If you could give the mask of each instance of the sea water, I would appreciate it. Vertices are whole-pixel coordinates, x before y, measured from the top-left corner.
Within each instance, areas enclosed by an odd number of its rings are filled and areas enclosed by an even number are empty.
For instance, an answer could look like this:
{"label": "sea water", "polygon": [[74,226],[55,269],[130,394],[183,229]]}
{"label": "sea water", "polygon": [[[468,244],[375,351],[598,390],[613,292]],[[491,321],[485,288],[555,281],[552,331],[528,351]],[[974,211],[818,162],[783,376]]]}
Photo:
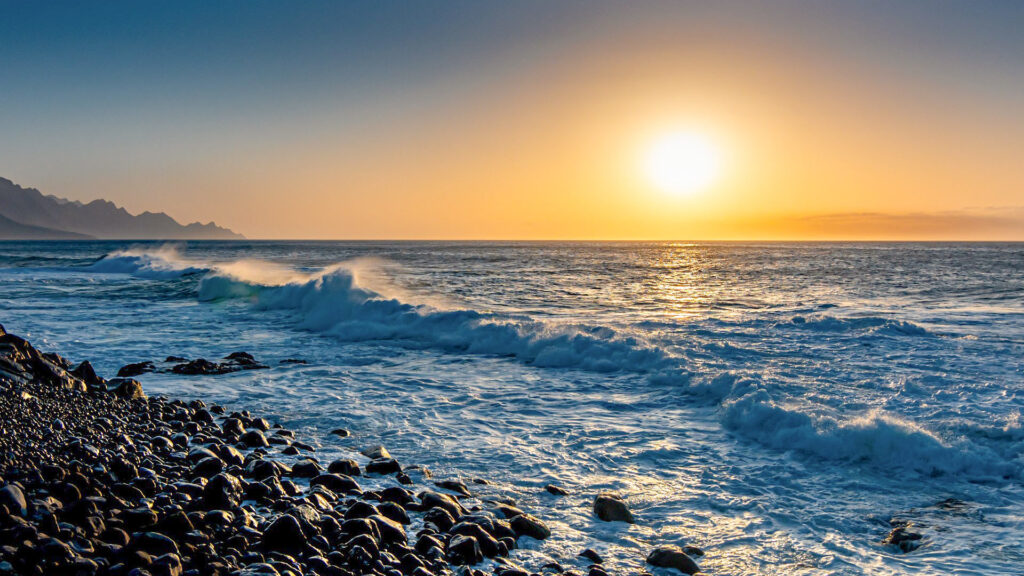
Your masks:
{"label": "sea water", "polygon": [[[713,574],[1024,574],[1024,427],[1024,244],[845,244],[309,242],[192,242],[173,245],[137,242],[0,242],[0,320],[8,330],[75,361],[88,359],[107,377],[124,364],[174,355],[215,359],[242,349],[272,368],[210,377],[149,374],[139,377],[148,393],[202,399],[266,415],[314,440],[324,461],[381,442],[404,464],[424,464],[439,478],[487,479],[489,485],[470,484],[485,497],[509,497],[548,522],[554,536],[543,542],[525,540],[516,558],[534,569],[547,560],[582,569],[578,552],[591,547],[615,570],[636,571],[653,545],[696,545],[708,552],[698,562]],[[622,494],[638,519],[635,525],[597,521],[590,508],[595,493],[608,490]],[[894,520],[911,522],[926,537],[921,548],[906,554],[882,543]],[[570,491],[562,498],[543,491],[550,482]],[[347,440],[328,434],[341,426],[354,432]],[[279,364],[292,357],[307,364]]]}

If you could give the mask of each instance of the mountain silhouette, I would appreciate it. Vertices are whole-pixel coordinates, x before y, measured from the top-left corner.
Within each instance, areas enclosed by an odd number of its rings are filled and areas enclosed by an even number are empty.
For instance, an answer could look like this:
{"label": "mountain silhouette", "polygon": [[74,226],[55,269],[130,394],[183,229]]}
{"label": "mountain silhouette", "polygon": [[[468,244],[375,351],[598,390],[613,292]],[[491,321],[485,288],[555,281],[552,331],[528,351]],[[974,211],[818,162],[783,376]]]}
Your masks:
{"label": "mountain silhouette", "polygon": [[99,200],[84,203],[42,194],[38,189],[24,188],[5,178],[0,178],[0,235],[0,239],[86,239],[243,239],[243,236],[213,223],[202,224],[197,222],[183,225],[164,213],[145,212],[135,215],[109,201]]}

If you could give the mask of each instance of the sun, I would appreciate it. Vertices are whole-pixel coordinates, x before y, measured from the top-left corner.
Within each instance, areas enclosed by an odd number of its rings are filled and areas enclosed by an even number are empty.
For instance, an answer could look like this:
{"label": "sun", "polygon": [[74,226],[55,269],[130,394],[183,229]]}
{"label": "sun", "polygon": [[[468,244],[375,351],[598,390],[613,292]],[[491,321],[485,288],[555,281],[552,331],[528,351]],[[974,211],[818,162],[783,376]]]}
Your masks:
{"label": "sun", "polygon": [[703,134],[690,131],[681,131],[666,134],[652,142],[643,158],[645,175],[655,187],[667,193],[678,195],[690,195],[705,189],[714,183],[719,176],[721,167],[721,152],[717,145]]}

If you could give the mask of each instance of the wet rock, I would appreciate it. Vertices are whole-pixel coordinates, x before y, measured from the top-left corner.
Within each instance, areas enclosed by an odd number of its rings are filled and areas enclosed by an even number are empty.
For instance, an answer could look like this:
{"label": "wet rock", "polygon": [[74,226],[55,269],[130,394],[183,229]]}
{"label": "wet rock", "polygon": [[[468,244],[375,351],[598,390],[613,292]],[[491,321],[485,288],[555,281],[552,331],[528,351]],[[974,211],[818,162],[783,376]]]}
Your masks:
{"label": "wet rock", "polygon": [[893,521],[894,528],[883,541],[883,543],[895,547],[904,553],[908,553],[916,549],[922,545],[924,541],[923,535],[912,531],[913,524],[909,522],[897,521]]}
{"label": "wet rock", "polygon": [[646,560],[647,563],[657,567],[668,568],[674,568],[687,575],[692,575],[700,572],[700,568],[682,549],[677,546],[662,546],[653,550],[648,556]]}
{"label": "wet rock", "polygon": [[381,541],[386,544],[393,544],[400,543],[404,544],[407,540],[405,531],[402,525],[390,519],[376,513],[368,518],[375,525],[380,537]]}
{"label": "wet rock", "polygon": [[387,449],[381,445],[365,448],[360,453],[370,459],[391,458],[391,456]]}
{"label": "wet rock", "polygon": [[447,556],[448,560],[454,564],[459,565],[470,565],[482,562],[483,556],[478,543],[474,537],[462,535],[456,535],[449,541]]}
{"label": "wet rock", "polygon": [[579,555],[581,557],[586,558],[597,564],[603,563],[603,559],[601,557],[597,552],[589,548],[582,551]]}
{"label": "wet rock", "polygon": [[634,518],[626,504],[618,495],[610,493],[600,493],[595,499],[593,507],[593,511],[598,518],[604,521],[620,521],[630,523],[634,523]]}
{"label": "wet rock", "polygon": [[230,371],[223,368],[220,364],[212,362],[202,358],[185,363],[175,365],[170,369],[173,373],[185,375],[213,375],[222,374]]}
{"label": "wet rock", "polygon": [[342,428],[338,428],[331,431],[330,433],[337,436],[342,437],[346,437],[350,436],[350,432],[346,429]]}
{"label": "wet rock", "polygon": [[221,473],[213,477],[206,485],[203,491],[203,499],[204,503],[208,509],[229,509],[238,505],[243,494],[243,490],[240,480],[231,474]]}
{"label": "wet rock", "polygon": [[163,534],[155,532],[133,533],[129,546],[133,548],[147,553],[153,556],[157,556],[165,554],[178,554],[179,550],[177,544],[171,539]]}
{"label": "wet rock", "polygon": [[311,460],[304,460],[293,464],[291,471],[291,476],[297,478],[314,478],[323,472],[323,468],[318,464]]}
{"label": "wet rock", "polygon": [[365,469],[367,473],[381,474],[382,475],[395,474],[401,472],[401,467],[397,461],[391,458],[378,458],[372,460],[366,465]]}
{"label": "wet rock", "polygon": [[551,484],[545,485],[545,490],[549,493],[558,496],[564,496],[568,495],[568,491],[558,486]]}
{"label": "wet rock", "polygon": [[439,487],[452,491],[465,496],[470,496],[471,494],[465,483],[460,480],[443,480],[439,481],[435,481],[434,484]]}
{"label": "wet rock", "polygon": [[421,505],[424,510],[428,510],[432,508],[441,508],[448,512],[454,519],[465,513],[465,509],[456,501],[448,495],[428,490],[419,493]]}
{"label": "wet rock", "polygon": [[245,429],[241,421],[237,418],[228,418],[222,423],[221,428],[224,435],[230,437],[237,437],[242,435],[245,433]]}
{"label": "wet rock", "polygon": [[262,448],[269,447],[269,443],[262,431],[253,429],[244,433],[239,440],[247,446],[251,448]]}
{"label": "wet rock", "polygon": [[[481,553],[486,557],[494,557],[502,551],[498,541],[485,531],[480,525],[469,522],[459,522],[450,529],[448,533],[473,537],[477,542],[480,547]],[[507,554],[507,549],[503,551]]]}
{"label": "wet rock", "polygon": [[128,400],[137,399],[145,399],[146,397],[141,385],[137,380],[119,377],[110,380],[106,383],[108,390],[118,397]]}
{"label": "wet rock", "polygon": [[27,502],[23,492],[17,485],[9,484],[0,489],[0,509],[6,510],[8,514],[24,517],[28,514]]}
{"label": "wet rock", "polygon": [[550,537],[551,533],[550,529],[539,519],[529,514],[524,513],[513,517],[510,521],[511,526],[517,536],[528,536],[540,540]]}
{"label": "wet rock", "polygon": [[383,502],[378,508],[380,514],[400,524],[407,525],[411,523],[411,519],[403,507],[393,502]]}
{"label": "wet rock", "polygon": [[106,382],[97,375],[93,367],[89,361],[84,361],[71,371],[71,374],[85,382],[87,386],[93,388],[101,386]]}
{"label": "wet rock", "polygon": [[357,463],[351,459],[339,459],[331,462],[328,466],[327,472],[341,474],[348,476],[359,476],[361,472]]}
{"label": "wet rock", "polygon": [[140,508],[126,510],[122,512],[120,518],[126,530],[133,532],[152,527],[158,523],[158,516],[156,512],[151,509],[144,507]]}
{"label": "wet rock", "polygon": [[183,567],[180,557],[174,553],[169,553],[156,558],[150,566],[150,572],[155,576],[181,576],[183,572]]}
{"label": "wet rock", "polygon": [[220,459],[214,456],[215,457],[207,457],[202,459],[193,466],[191,474],[196,477],[209,478],[223,471],[224,465]]}
{"label": "wet rock", "polygon": [[429,510],[423,515],[424,522],[432,524],[439,530],[443,532],[446,532],[454,526],[455,522],[453,515],[443,508],[438,507]]}
{"label": "wet rock", "polygon": [[351,477],[339,474],[326,473],[328,474],[321,474],[313,478],[310,482],[310,486],[323,486],[332,491],[332,492],[341,493],[350,491],[354,491],[358,492],[360,489],[358,484]]}
{"label": "wet rock", "polygon": [[298,521],[295,517],[287,514],[280,516],[267,527],[262,536],[261,543],[268,550],[283,552],[292,552],[301,551],[307,548],[306,538]]}
{"label": "wet rock", "polygon": [[510,519],[516,516],[520,515],[524,513],[522,510],[515,506],[501,503],[496,505],[496,509],[507,519]]}
{"label": "wet rock", "polygon": [[132,377],[155,371],[155,367],[153,363],[148,361],[124,365],[117,373],[117,377]]}

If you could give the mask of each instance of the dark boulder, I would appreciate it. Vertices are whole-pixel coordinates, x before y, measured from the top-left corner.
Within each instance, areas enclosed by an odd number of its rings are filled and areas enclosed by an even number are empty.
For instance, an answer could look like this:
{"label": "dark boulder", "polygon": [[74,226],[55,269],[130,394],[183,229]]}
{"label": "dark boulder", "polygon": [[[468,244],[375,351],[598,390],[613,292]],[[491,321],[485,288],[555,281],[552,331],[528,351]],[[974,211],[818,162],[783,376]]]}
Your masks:
{"label": "dark boulder", "polygon": [[24,494],[20,488],[13,484],[9,484],[0,489],[0,508],[5,509],[10,515],[25,517],[28,513],[27,501]]}
{"label": "dark boulder", "polygon": [[87,386],[94,388],[102,386],[105,382],[105,380],[99,377],[96,373],[90,362],[84,361],[71,371],[71,374],[86,383]]}
{"label": "dark boulder", "polygon": [[381,474],[383,475],[401,473],[401,466],[395,459],[389,458],[377,458],[372,460],[366,465],[365,469],[367,473]]}
{"label": "dark boulder", "polygon": [[126,400],[139,399],[145,399],[146,396],[140,383],[136,380],[128,378],[123,378],[119,377],[107,381],[106,385],[108,391],[121,398]]}
{"label": "dark boulder", "polygon": [[895,547],[904,553],[908,553],[920,547],[924,540],[923,535],[912,531],[913,524],[908,522],[896,522],[894,528],[883,541],[883,543]]}
{"label": "dark boulder", "polygon": [[355,460],[349,459],[339,459],[331,462],[327,467],[328,472],[333,473],[342,474],[348,476],[359,476],[361,472],[359,467]]}
{"label": "dark boulder", "polygon": [[457,565],[470,565],[480,563],[483,559],[482,551],[476,539],[471,536],[461,535],[456,535],[449,541],[447,557],[450,562]]}
{"label": "dark boulder", "polygon": [[545,490],[549,493],[558,496],[564,496],[568,495],[568,491],[556,485],[550,484],[545,486]]}
{"label": "dark boulder", "polygon": [[203,492],[203,502],[207,509],[228,509],[233,508],[238,505],[243,494],[243,490],[240,480],[231,474],[221,473],[213,477],[205,486]]}
{"label": "dark boulder", "polygon": [[133,549],[141,550],[152,556],[157,556],[165,554],[178,554],[179,550],[176,543],[170,538],[163,534],[156,532],[133,533],[129,546]]}
{"label": "dark boulder", "polygon": [[443,480],[439,481],[435,481],[434,484],[439,487],[452,491],[465,496],[470,496],[471,494],[465,483],[460,480]]}
{"label": "dark boulder", "polygon": [[649,554],[646,560],[647,563],[657,567],[668,568],[674,568],[687,575],[692,575],[701,571],[699,567],[680,547],[668,545],[656,548]]}
{"label": "dark boulder", "polygon": [[590,560],[596,564],[602,564],[603,560],[597,552],[592,549],[588,548],[581,552],[579,556]]}
{"label": "dark boulder", "polygon": [[117,377],[132,377],[155,371],[155,367],[153,363],[148,361],[125,365],[118,370]]}
{"label": "dark boulder", "polygon": [[311,460],[303,460],[294,464],[291,469],[291,476],[295,478],[314,478],[323,472],[323,468],[318,464]]}
{"label": "dark boulder", "polygon": [[537,518],[529,514],[524,513],[513,517],[510,521],[511,526],[517,536],[528,536],[540,540],[550,537],[551,532],[544,522]]}
{"label": "dark boulder", "polygon": [[269,444],[265,436],[262,431],[255,429],[251,429],[243,434],[240,438],[240,441],[250,448],[262,448],[269,447]]}
{"label": "dark boulder", "polygon": [[308,546],[305,536],[297,519],[290,515],[284,514],[275,519],[266,529],[263,533],[261,541],[264,548],[268,550],[286,553],[305,550]]}
{"label": "dark boulder", "polygon": [[630,523],[635,523],[634,518],[626,504],[618,495],[610,493],[600,493],[595,499],[593,507],[593,511],[598,518],[604,521],[620,521]]}
{"label": "dark boulder", "polygon": [[333,492],[340,493],[351,491],[359,491],[360,487],[351,477],[339,474],[325,473],[327,474],[321,474],[313,478],[310,482],[310,487],[321,485]]}
{"label": "dark boulder", "polygon": [[453,498],[445,494],[428,490],[419,494],[421,501],[421,506],[423,510],[428,510],[432,508],[442,508],[448,512],[453,518],[457,518],[467,511]]}

